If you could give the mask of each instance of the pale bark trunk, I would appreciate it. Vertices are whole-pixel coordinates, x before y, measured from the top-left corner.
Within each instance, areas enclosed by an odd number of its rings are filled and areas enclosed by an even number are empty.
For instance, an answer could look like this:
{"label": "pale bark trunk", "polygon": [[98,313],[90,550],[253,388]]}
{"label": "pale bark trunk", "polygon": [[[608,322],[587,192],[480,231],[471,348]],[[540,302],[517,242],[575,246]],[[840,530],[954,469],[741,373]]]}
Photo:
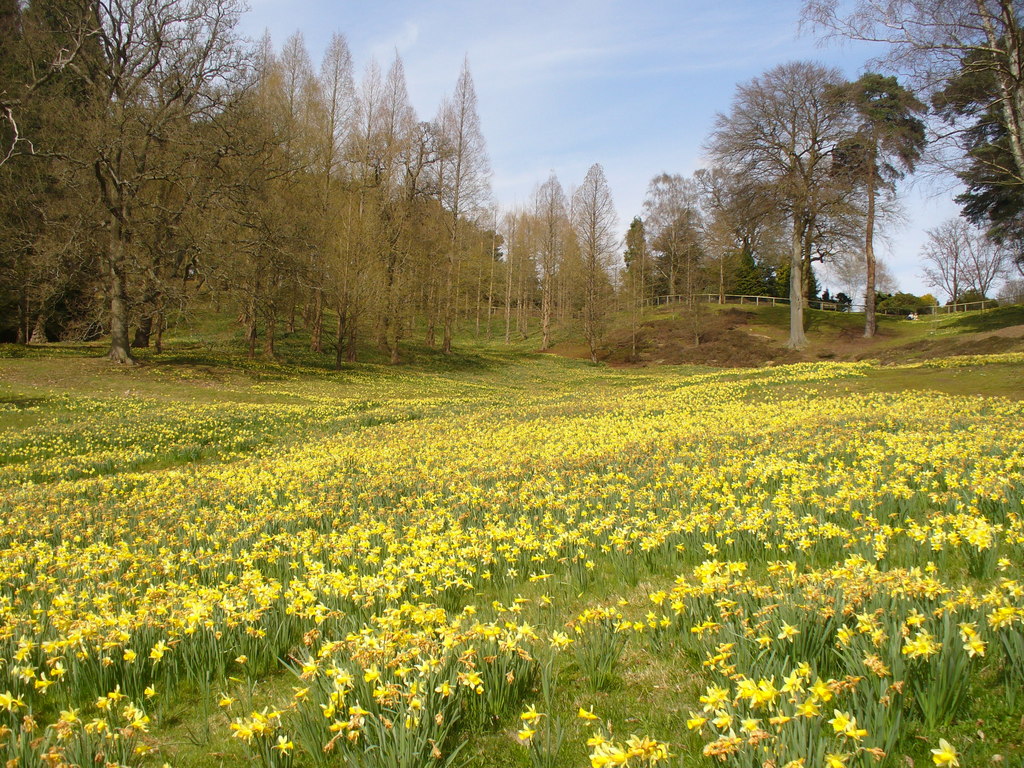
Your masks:
{"label": "pale bark trunk", "polygon": [[136,362],[130,352],[126,289],[126,277],[124,273],[124,253],[123,230],[119,221],[115,217],[111,223],[110,241],[108,246],[107,261],[110,295],[111,345],[108,355],[109,360],[119,364],[132,365]]}
{"label": "pale bark trunk", "polygon": [[876,263],[873,245],[873,239],[875,220],[875,159],[872,151],[869,161],[867,188],[867,211],[865,233],[866,278],[865,303],[865,327],[864,336],[871,339],[877,332],[876,306]]}
{"label": "pale bark trunk", "polygon": [[154,320],[155,338],[155,352],[160,355],[163,351],[163,334],[165,327],[165,317],[162,309],[156,312]]}
{"label": "pale bark trunk", "polygon": [[256,303],[255,295],[251,295],[247,306],[245,319],[246,323],[247,356],[249,360],[253,360],[255,356],[257,337],[258,333],[257,328]]}
{"label": "pale bark trunk", "polygon": [[36,318],[29,340],[29,344],[44,344],[48,341],[45,329],[45,323],[43,315],[39,313]]}
{"label": "pale bark trunk", "polygon": [[150,345],[150,339],[153,327],[153,319],[151,315],[145,315],[138,319],[138,325],[136,326],[135,335],[132,344],[132,348],[148,348]]}
{"label": "pale bark trunk", "polygon": [[1003,34],[996,30],[993,18],[985,0],[975,0],[976,7],[983,20],[988,44],[992,50],[1000,50],[1000,46],[1005,47],[1007,56],[1006,69],[997,69],[996,77],[1001,97],[1000,101],[1011,152],[1014,159],[1018,179],[1024,179],[1024,109],[1024,96],[1022,50],[1024,43],[1014,7],[1016,3],[1003,0],[999,3],[1001,20],[1004,30]]}
{"label": "pale bark trunk", "polygon": [[342,363],[345,344],[345,331],[344,312],[339,308],[337,320],[336,341],[335,369],[340,371]]}
{"label": "pale bark trunk", "polygon": [[542,336],[541,351],[546,351],[550,346],[551,299],[550,278],[546,277],[544,288],[542,294]]}
{"label": "pale bark trunk", "polygon": [[804,322],[803,239],[802,227],[800,221],[794,220],[791,248],[790,279],[789,295],[790,301],[790,334],[789,341],[787,346],[792,349],[802,349],[806,344],[806,338],[804,330]]}
{"label": "pale bark trunk", "polygon": [[509,247],[506,259],[506,275],[505,296],[504,319],[505,323],[504,340],[506,344],[510,344],[511,334],[511,310],[513,274],[512,263],[512,256],[513,252],[511,247]]}
{"label": "pale bark trunk", "polygon": [[317,287],[314,292],[314,302],[311,321],[311,350],[320,354],[323,350],[322,338],[323,322],[323,290]]}

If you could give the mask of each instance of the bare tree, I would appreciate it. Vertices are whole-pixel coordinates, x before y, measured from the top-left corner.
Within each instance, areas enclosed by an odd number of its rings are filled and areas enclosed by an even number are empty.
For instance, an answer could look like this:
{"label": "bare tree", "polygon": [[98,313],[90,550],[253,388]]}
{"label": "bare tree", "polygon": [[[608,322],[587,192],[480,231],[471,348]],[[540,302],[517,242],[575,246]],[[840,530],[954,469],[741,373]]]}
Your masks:
{"label": "bare tree", "polygon": [[808,62],[793,62],[778,66],[738,87],[730,114],[717,116],[715,129],[709,141],[709,149],[717,162],[770,191],[777,204],[790,220],[790,348],[800,348],[807,344],[803,324],[804,304],[804,255],[810,253],[817,220],[838,205],[843,196],[835,191],[832,181],[832,149],[848,133],[847,107],[832,96],[832,86],[844,81],[839,71]]}
{"label": "bare tree", "polygon": [[569,222],[566,197],[557,176],[553,173],[535,192],[533,200],[534,217],[537,234],[537,248],[541,295],[541,327],[542,333],[541,350],[547,350],[551,345],[550,337],[553,312],[555,282],[563,263],[567,248]]}
{"label": "bare tree", "polygon": [[108,289],[111,344],[109,359],[121,363],[134,362],[129,347],[129,277],[135,266],[135,244],[140,214],[139,200],[179,171],[181,154],[169,150],[194,136],[186,128],[196,122],[213,118],[221,109],[235,79],[246,72],[243,50],[237,45],[233,30],[244,7],[238,0],[95,0],[89,4],[95,45],[84,46],[66,67],[92,95],[92,109],[81,116],[89,136],[87,141],[59,149],[74,161],[92,170],[97,198],[105,211],[106,246],[102,261]]}
{"label": "bare tree", "polygon": [[663,285],[667,294],[692,294],[700,255],[698,231],[700,226],[699,199],[698,188],[694,180],[675,174],[662,173],[650,180],[644,204],[646,234],[651,247],[660,256],[657,261],[662,273]]}
{"label": "bare tree", "polygon": [[592,362],[597,363],[597,347],[603,335],[608,312],[608,302],[611,292],[610,271],[618,241],[615,231],[617,218],[610,190],[601,165],[595,163],[588,171],[581,186],[577,189],[573,197],[572,221],[579,247],[583,273],[583,324]]}
{"label": "bare tree", "polygon": [[1006,251],[1000,246],[992,242],[980,232],[974,230],[967,242],[965,271],[968,289],[977,293],[984,297],[988,297],[998,281],[1006,276],[1010,259]]}
{"label": "bare tree", "polygon": [[928,238],[922,250],[922,257],[925,263],[922,275],[929,285],[945,292],[951,303],[956,303],[967,290],[986,296],[997,280],[1005,274],[1007,260],[1005,252],[985,238],[983,234],[962,219],[954,218],[927,232]]}
{"label": "bare tree", "polygon": [[773,268],[778,266],[780,255],[785,252],[784,223],[769,190],[720,167],[699,170],[695,175],[701,194],[701,206],[705,213],[703,231],[706,251],[714,254],[719,270],[719,296],[725,293],[726,267],[734,267],[737,271],[750,273],[735,276],[740,284],[732,289],[745,294],[763,294],[767,289],[767,282]]}
{"label": "bare tree", "polygon": [[453,94],[441,107],[438,121],[444,149],[442,154],[440,194],[442,203],[447,211],[450,240],[444,286],[444,332],[442,352],[451,352],[452,335],[456,306],[455,291],[461,257],[460,251],[463,220],[474,216],[486,207],[490,196],[490,171],[485,144],[477,112],[477,99],[467,59],[464,63]]}
{"label": "bare tree", "polygon": [[[325,282],[334,286],[334,305],[342,324],[351,293],[352,265],[348,258],[349,252],[342,244],[349,240],[340,232],[346,211],[345,191],[346,175],[343,168],[344,150],[355,108],[355,97],[351,55],[345,38],[339,34],[334,34],[322,59],[318,82],[321,108],[318,123],[318,133],[320,138],[318,170],[320,178],[320,211],[317,244],[312,270],[313,305],[311,313],[311,350],[322,351]],[[344,344],[336,345],[336,364],[340,364]]]}

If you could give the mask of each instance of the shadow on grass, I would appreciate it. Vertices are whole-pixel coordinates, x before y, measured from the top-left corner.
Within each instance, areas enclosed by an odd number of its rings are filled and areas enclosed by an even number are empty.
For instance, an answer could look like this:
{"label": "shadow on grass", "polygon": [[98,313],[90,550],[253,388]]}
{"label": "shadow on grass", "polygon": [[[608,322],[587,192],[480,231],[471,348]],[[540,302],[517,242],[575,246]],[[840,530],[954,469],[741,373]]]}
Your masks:
{"label": "shadow on grass", "polygon": [[1024,305],[1014,305],[956,316],[944,322],[943,327],[961,332],[980,332],[998,329],[1015,325],[1024,324]]}

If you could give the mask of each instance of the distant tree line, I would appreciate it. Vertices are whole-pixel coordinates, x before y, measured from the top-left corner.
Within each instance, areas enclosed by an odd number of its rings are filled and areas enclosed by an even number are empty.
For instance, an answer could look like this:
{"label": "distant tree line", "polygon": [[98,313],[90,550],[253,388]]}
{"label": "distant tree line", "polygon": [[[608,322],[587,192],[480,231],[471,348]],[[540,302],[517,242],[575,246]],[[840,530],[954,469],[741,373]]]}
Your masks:
{"label": "distant tree line", "polygon": [[402,343],[414,338],[450,353],[457,332],[510,340],[535,333],[543,350],[566,328],[584,338],[593,360],[615,312],[635,326],[657,296],[675,295],[697,343],[700,339],[702,294],[776,295],[791,299],[790,346],[804,345],[803,308],[820,293],[813,265],[827,262],[859,288],[822,299],[866,305],[865,335],[875,333],[875,313],[895,292],[875,254],[876,231],[893,217],[898,180],[926,160],[943,163],[964,182],[963,218],[929,232],[924,277],[953,300],[989,295],[1012,264],[1024,270],[1024,78],[1020,10],[1009,0],[959,0],[944,4],[858,0],[847,17],[832,0],[806,0],[805,19],[830,34],[889,42],[882,71],[904,72],[909,80],[871,72],[849,83],[836,71],[811,62],[788,62],[738,86],[729,114],[720,115],[706,146],[712,165],[688,177],[665,173],[652,178],[643,207],[622,239],[608,181],[598,163],[568,192],[553,173],[525,204],[500,212],[491,201],[489,165],[468,61],[433,118],[420,119],[410,105],[401,58],[383,70],[372,61],[357,78],[346,40],[336,34],[316,67],[297,33],[277,51],[268,38],[249,45],[235,31],[244,6],[235,0],[0,0],[0,335],[15,342],[109,337],[111,360],[130,364],[134,348],[162,347],[164,329],[189,318],[199,300],[237,318],[249,356],[274,355],[279,335],[305,331],[311,348],[341,365],[372,344],[397,363]]}

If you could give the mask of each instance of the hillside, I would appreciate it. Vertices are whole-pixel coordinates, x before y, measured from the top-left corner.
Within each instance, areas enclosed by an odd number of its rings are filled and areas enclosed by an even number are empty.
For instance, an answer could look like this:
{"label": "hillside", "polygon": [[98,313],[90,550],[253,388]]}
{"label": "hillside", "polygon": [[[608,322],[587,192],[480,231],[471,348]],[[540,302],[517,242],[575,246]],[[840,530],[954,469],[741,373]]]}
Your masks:
{"label": "hillside", "polygon": [[[613,365],[697,364],[718,367],[747,367],[819,360],[854,360],[875,359],[888,363],[909,362],[948,356],[1024,351],[1024,306],[1002,307],[985,311],[926,317],[917,320],[880,316],[877,336],[869,340],[863,337],[863,314],[806,310],[807,349],[795,352],[786,348],[789,320],[788,307],[719,306],[707,305],[696,321],[681,311],[665,308],[647,312],[635,327],[619,317],[606,336],[599,358]],[[565,341],[553,351],[569,357],[584,357],[587,353],[578,345]],[[700,341],[695,344],[695,327]]]}

